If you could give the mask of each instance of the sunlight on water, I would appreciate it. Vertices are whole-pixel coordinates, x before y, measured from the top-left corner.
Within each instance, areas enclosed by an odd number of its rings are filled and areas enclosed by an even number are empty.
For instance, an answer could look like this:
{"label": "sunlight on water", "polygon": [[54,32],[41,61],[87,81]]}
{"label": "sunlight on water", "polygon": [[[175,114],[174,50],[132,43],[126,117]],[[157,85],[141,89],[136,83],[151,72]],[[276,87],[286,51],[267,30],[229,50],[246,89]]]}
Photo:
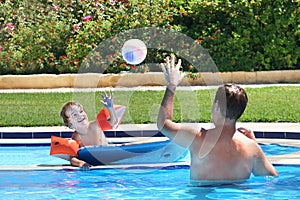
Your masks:
{"label": "sunlight on water", "polygon": [[70,199],[75,197],[80,198],[99,198],[101,193],[101,199],[142,199],[146,198],[177,199],[286,199],[291,195],[295,200],[300,198],[299,190],[300,188],[300,167],[277,166],[280,177],[252,177],[248,180],[242,183],[201,187],[192,187],[189,183],[189,169],[157,169],[147,170],[143,173],[138,172],[134,169],[128,170],[107,169],[103,170],[80,171],[62,170],[36,171],[0,171],[0,190],[2,199],[8,199],[13,196],[16,199],[28,198],[33,199]]}

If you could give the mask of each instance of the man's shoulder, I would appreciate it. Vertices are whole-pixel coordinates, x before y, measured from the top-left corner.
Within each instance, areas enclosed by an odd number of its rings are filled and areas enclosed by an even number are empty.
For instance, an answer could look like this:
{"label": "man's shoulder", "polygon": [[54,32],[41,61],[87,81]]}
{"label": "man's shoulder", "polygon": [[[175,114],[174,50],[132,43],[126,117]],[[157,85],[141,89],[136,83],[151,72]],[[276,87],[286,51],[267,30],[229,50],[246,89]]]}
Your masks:
{"label": "man's shoulder", "polygon": [[236,132],[234,135],[234,139],[245,142],[250,143],[256,143],[256,141],[251,138],[247,137],[247,136],[239,132]]}
{"label": "man's shoulder", "polygon": [[242,149],[243,149],[249,153],[252,152],[252,153],[256,153],[259,149],[259,145],[256,141],[252,139],[247,137],[244,135],[240,133],[241,134],[237,137],[234,137],[234,140],[237,145],[238,143],[239,148]]}

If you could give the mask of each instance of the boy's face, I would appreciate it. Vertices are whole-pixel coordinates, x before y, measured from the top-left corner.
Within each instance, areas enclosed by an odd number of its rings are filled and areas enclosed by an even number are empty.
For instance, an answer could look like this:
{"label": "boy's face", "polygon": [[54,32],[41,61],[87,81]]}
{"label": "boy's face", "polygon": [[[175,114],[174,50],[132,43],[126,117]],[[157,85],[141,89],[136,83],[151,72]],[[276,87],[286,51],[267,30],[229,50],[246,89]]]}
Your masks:
{"label": "boy's face", "polygon": [[69,118],[69,122],[72,124],[71,127],[76,129],[83,126],[86,127],[88,124],[88,118],[86,113],[82,107],[77,105],[74,105],[70,107],[66,110],[66,114]]}

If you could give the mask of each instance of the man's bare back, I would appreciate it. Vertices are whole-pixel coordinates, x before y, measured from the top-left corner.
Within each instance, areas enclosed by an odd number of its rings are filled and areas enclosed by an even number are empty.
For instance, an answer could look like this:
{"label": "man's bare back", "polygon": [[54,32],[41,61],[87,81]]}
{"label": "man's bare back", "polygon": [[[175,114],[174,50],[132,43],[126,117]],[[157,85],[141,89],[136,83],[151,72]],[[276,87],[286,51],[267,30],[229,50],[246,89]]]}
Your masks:
{"label": "man's bare back", "polygon": [[[203,132],[199,141],[199,144],[195,144],[195,147],[192,146],[190,149],[191,155],[191,179],[200,180],[229,180],[248,179],[251,173],[253,168],[253,164],[256,156],[258,156],[254,153],[260,151],[258,144],[241,133],[236,132],[232,138],[222,136],[223,133],[221,134],[213,130]],[[207,149],[200,151],[201,147],[205,141],[205,137],[209,137],[208,134],[217,135],[221,135],[218,139],[216,143],[206,144],[206,148],[210,148],[207,153]],[[211,148],[207,147],[211,145]]]}

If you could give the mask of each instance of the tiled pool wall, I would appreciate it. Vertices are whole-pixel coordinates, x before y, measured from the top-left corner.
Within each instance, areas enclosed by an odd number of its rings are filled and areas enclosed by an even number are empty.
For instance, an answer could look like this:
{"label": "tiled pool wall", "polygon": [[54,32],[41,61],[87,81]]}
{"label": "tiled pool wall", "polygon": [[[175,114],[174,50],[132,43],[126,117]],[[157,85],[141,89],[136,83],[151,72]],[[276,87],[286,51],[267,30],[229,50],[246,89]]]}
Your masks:
{"label": "tiled pool wall", "polygon": [[[74,132],[70,131],[48,131],[26,132],[10,131],[8,132],[0,132],[0,139],[44,139],[51,138],[51,136],[56,136],[66,138],[70,138]],[[124,131],[118,130],[112,130],[110,131],[105,131],[105,135],[109,138],[120,137],[165,137],[162,133],[157,130],[128,130]],[[254,131],[255,135],[257,138],[290,139],[300,139],[300,132],[275,132],[267,131],[269,132],[263,131]]]}

